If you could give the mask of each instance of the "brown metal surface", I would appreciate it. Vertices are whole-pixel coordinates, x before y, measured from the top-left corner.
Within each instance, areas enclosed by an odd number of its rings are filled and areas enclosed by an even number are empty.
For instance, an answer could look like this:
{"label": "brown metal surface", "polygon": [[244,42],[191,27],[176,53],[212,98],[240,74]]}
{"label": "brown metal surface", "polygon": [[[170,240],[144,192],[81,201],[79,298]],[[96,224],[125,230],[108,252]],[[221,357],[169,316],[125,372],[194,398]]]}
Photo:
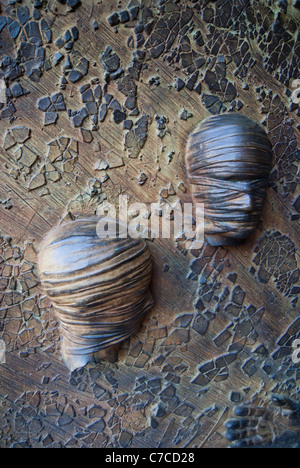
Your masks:
{"label": "brown metal surface", "polygon": [[[297,408],[286,397],[299,404],[299,365],[296,345],[299,338],[299,248],[300,230],[299,153],[297,141],[299,137],[299,1],[239,0],[218,1],[105,0],[1,1],[0,26],[0,164],[0,447],[85,447],[160,448],[228,447],[234,438],[243,445],[278,443],[295,447],[299,433],[289,423],[297,421]],[[60,327],[55,311],[42,289],[37,267],[37,255],[47,234],[58,225],[83,216],[93,216],[106,200],[118,209],[119,195],[127,195],[129,205],[135,202],[157,203],[174,211],[179,204],[192,201],[192,190],[186,174],[185,153],[189,136],[207,116],[239,113],[262,125],[273,148],[273,162],[266,202],[256,231],[240,246],[213,247],[206,243],[200,250],[186,251],[184,242],[160,238],[146,242],[153,262],[152,292],[155,306],[149,311],[138,333],[121,343],[117,362],[89,363],[79,371],[69,372],[62,359]],[[133,208],[130,217],[134,219],[138,207]]]}

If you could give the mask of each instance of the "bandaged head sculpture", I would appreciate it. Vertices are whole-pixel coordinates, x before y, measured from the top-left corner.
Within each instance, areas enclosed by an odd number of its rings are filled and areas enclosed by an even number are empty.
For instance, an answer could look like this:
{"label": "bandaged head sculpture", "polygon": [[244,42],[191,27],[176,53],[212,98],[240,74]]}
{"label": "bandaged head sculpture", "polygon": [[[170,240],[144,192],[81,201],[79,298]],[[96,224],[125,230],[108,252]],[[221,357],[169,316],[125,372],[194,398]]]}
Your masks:
{"label": "bandaged head sculpture", "polygon": [[134,239],[130,237],[122,238],[118,235],[119,228],[115,238],[99,238],[97,232],[98,218],[91,217],[70,222],[53,230],[42,244],[38,260],[42,286],[55,308],[61,326],[63,359],[71,371],[83,366],[91,361],[98,361],[103,359],[114,360],[120,343],[137,332],[146,313],[152,308],[153,304],[149,287],[152,269],[150,256],[145,241],[140,238]]}
{"label": "bandaged head sculpture", "polygon": [[192,186],[192,193],[194,201],[204,204],[204,230],[206,239],[209,244],[214,246],[229,245],[237,245],[249,237],[256,228],[261,216],[266,194],[269,176],[272,165],[272,148],[264,129],[258,124],[246,117],[235,113],[230,113],[210,117],[202,122],[190,137],[187,145],[186,156],[186,165],[188,178]]}

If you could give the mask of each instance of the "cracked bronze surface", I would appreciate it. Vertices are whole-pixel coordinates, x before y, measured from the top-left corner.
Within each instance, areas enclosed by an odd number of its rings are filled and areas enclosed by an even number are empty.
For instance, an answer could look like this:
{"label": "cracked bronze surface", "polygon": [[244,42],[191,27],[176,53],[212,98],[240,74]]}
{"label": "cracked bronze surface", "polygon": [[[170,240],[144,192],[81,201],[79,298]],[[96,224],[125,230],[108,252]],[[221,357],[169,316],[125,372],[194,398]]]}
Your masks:
{"label": "cracked bronze surface", "polygon": [[[120,0],[92,1],[0,0],[0,164],[0,339],[6,362],[0,364],[0,447],[61,447],[160,448],[227,447],[238,442],[244,446],[256,444],[299,446],[298,433],[290,423],[290,413],[297,420],[297,411],[288,409],[299,405],[299,363],[293,362],[293,343],[299,339],[299,241],[300,237],[299,146],[299,103],[296,92],[299,87],[299,1],[251,0]],[[37,253],[44,238],[56,225],[96,214],[105,201],[117,206],[120,193],[128,195],[128,202],[159,203],[173,212],[179,204],[193,201],[184,161],[187,139],[206,117],[240,113],[263,126],[273,148],[273,165],[264,208],[257,228],[243,245],[215,248],[206,242],[200,250],[186,251],[184,240],[155,239],[147,243],[153,262],[152,290],[155,306],[146,316],[138,333],[121,343],[117,363],[89,363],[83,368],[70,373],[61,359],[62,343],[55,309],[43,292],[37,267]],[[240,423],[245,434],[235,434]],[[254,414],[258,407],[261,417]]]}

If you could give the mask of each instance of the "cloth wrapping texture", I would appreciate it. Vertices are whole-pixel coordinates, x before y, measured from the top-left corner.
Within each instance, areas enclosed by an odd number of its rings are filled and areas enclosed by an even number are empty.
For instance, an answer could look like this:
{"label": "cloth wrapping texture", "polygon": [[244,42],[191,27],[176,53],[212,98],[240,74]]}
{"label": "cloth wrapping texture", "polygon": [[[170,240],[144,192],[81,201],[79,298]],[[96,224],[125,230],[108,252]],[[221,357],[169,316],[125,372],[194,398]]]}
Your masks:
{"label": "cloth wrapping texture", "polygon": [[192,186],[192,190],[195,200],[204,203],[204,212],[205,234],[235,233],[242,239],[248,236],[258,224],[265,201],[269,175],[272,167],[272,147],[263,128],[248,118],[236,113],[213,116],[203,121],[190,136],[187,147],[186,156],[186,162],[188,178]]}
{"label": "cloth wrapping texture", "polygon": [[39,266],[43,288],[55,307],[60,324],[64,342],[64,352],[73,355],[81,355],[90,354],[123,341],[138,331],[144,315],[152,308],[153,304],[149,287],[152,267],[150,255],[145,242],[141,239],[123,238],[112,238],[102,239],[97,236],[97,230],[98,217],[97,218],[80,219],[64,225],[52,231],[43,243],[39,256]]}

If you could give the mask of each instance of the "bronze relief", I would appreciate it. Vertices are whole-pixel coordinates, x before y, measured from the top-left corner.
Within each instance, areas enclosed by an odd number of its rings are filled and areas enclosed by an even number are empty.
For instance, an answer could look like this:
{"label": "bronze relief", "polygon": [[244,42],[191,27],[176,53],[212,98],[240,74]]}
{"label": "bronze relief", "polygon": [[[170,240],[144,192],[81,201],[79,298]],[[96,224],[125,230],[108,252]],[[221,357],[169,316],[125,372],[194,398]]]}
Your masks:
{"label": "bronze relief", "polygon": [[191,134],[187,145],[186,156],[186,163],[188,178],[192,186],[192,194],[195,202],[202,202],[204,206],[204,229],[207,242],[213,246],[237,245],[249,237],[256,228],[260,218],[265,200],[268,180],[272,165],[272,148],[264,129],[252,120],[242,115],[235,113],[215,115],[201,122],[197,129]]}
{"label": "bronze relief", "polygon": [[120,343],[137,332],[145,315],[152,308],[153,303],[149,287],[152,269],[151,258],[146,244],[143,239],[122,238],[117,234],[115,238],[98,238],[97,231],[98,218],[91,217],[71,222],[54,229],[43,242],[39,255],[39,267],[42,285],[47,295],[55,307],[60,324],[63,341],[62,352],[65,363],[71,371],[83,366],[91,361],[107,360],[115,362]]}
{"label": "bronze relief", "polygon": [[[0,448],[101,448],[116,451],[146,448],[157,462],[167,449],[167,461],[187,461],[200,460],[197,448],[257,447],[300,447],[299,369],[300,353],[300,198],[299,183],[300,155],[299,38],[300,0],[280,1],[137,0],[100,2],[73,0],[2,0],[0,10],[0,161]],[[138,333],[121,343],[117,363],[104,362],[103,357],[113,358],[120,343],[84,355],[74,354],[73,340],[83,340],[79,326],[71,343],[61,335],[55,311],[41,289],[35,254],[49,231],[68,220],[94,215],[105,202],[117,206],[118,195],[128,197],[128,202],[158,203],[154,218],[170,227],[170,239],[153,237],[148,244],[154,266],[151,287],[155,305],[147,314]],[[258,226],[249,239],[238,247],[214,247],[206,243],[195,249],[187,247],[192,229],[190,216],[191,196],[183,157],[188,137],[208,115],[241,113],[258,122],[264,121],[263,127],[272,143],[274,158],[265,207]],[[70,363],[77,365],[88,359],[102,360],[70,372],[61,358],[62,342],[68,345]],[[153,220],[130,206],[128,223],[140,221],[139,234]],[[222,216],[216,239],[242,231]],[[182,211],[187,222],[182,236],[173,236],[174,229]],[[222,200],[219,187],[211,207],[215,214]],[[203,189],[206,193],[217,185],[213,181]],[[235,200],[229,200],[225,209],[234,208]]]}

